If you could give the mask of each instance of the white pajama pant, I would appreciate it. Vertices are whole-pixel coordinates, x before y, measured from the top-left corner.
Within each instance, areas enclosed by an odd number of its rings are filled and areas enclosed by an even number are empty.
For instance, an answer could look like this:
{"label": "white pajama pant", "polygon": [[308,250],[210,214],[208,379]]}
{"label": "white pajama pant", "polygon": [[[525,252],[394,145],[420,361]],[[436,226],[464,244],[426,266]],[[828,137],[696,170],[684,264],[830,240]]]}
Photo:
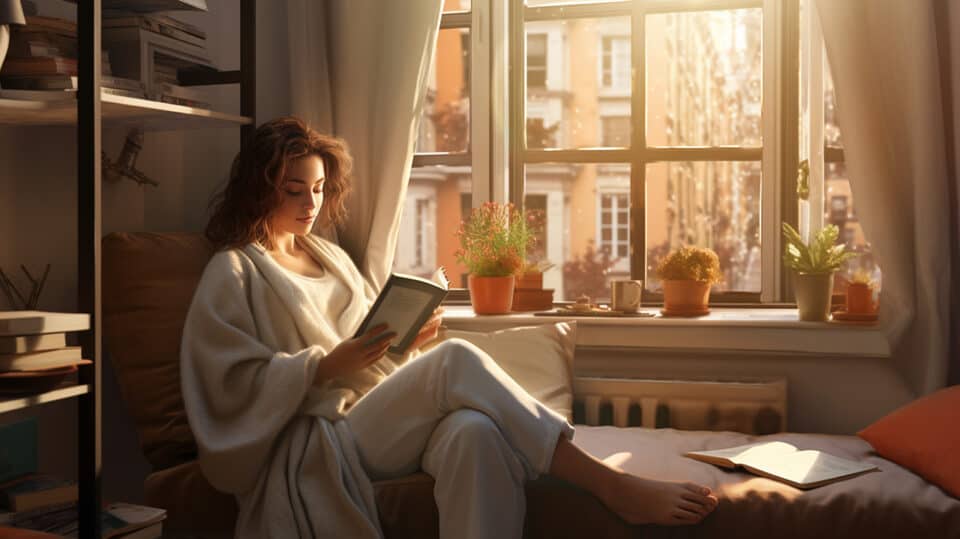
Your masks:
{"label": "white pajama pant", "polygon": [[572,439],[573,429],[562,416],[549,409],[529,395],[484,352],[466,341],[451,339],[400,368],[356,403],[344,419],[353,434],[362,464],[371,480],[390,479],[422,469],[436,479],[434,493],[440,516],[439,529],[441,538],[518,538],[522,537],[525,508],[524,484],[549,470],[558,437],[562,434]]}

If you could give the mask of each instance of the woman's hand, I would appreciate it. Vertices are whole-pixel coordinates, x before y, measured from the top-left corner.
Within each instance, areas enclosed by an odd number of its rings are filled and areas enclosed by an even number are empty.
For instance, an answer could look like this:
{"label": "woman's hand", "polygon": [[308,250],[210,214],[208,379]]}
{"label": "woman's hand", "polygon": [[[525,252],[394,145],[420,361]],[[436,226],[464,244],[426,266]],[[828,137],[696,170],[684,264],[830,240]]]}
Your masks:
{"label": "woman's hand", "polygon": [[444,311],[443,307],[438,307],[421,329],[409,348],[412,349],[418,349],[437,338],[442,321],[442,315]]}
{"label": "woman's hand", "polygon": [[344,341],[319,361],[315,375],[314,384],[318,385],[327,380],[361,370],[378,360],[384,355],[396,336],[396,332],[388,331],[387,324],[381,324],[368,330],[358,337]]}

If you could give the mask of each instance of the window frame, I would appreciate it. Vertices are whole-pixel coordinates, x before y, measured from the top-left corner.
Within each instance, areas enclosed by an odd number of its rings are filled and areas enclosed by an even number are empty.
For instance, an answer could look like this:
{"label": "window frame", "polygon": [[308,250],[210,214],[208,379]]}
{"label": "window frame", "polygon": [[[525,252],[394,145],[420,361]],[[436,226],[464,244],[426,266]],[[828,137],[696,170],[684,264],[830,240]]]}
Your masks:
{"label": "window frame", "polygon": [[[553,163],[627,163],[631,170],[631,278],[645,280],[646,251],[645,208],[646,165],[653,162],[674,161],[751,161],[761,163],[761,291],[714,293],[711,301],[718,304],[773,304],[791,296],[778,253],[782,250],[779,222],[786,221],[796,225],[796,182],[798,134],[799,34],[799,0],[621,0],[574,4],[566,3],[527,7],[522,0],[506,0],[511,4],[510,45],[512,65],[525,66],[525,22],[544,20],[629,16],[631,20],[631,64],[634,75],[631,82],[631,148],[561,149],[530,149],[525,146],[526,71],[510,80],[510,127],[521,130],[511,134],[510,171],[510,202],[522,204],[526,165]],[[646,143],[645,107],[646,89],[644,25],[648,14],[740,9],[762,8],[762,78],[761,121],[762,143],[760,147],[648,147]],[[644,304],[662,303],[662,295],[644,288]]]}
{"label": "window frame", "polygon": [[[499,77],[494,74],[497,68],[506,69],[506,43],[497,48],[492,37],[498,32],[504,36],[506,9],[494,10],[497,0],[471,0],[470,10],[442,11],[439,30],[467,29],[469,33],[469,80],[467,84],[470,89],[469,132],[469,142],[465,152],[414,152],[410,169],[422,167],[470,167],[472,207],[477,207],[487,200],[504,199],[505,187],[496,189],[498,181],[505,186],[506,169],[505,163],[507,146],[504,142],[498,149],[495,140],[505,140],[505,125],[501,122],[494,122],[493,118],[505,110],[505,91],[497,92],[494,85],[497,79],[506,79],[506,75]],[[464,303],[469,301],[469,292],[463,288],[451,288],[445,303]],[[490,178],[479,182],[478,178]]]}
{"label": "window frame", "polygon": [[[444,165],[471,167],[471,197],[473,208],[487,201],[522,203],[524,199],[524,165],[546,163],[621,163],[631,165],[631,263],[635,278],[642,278],[646,251],[643,212],[643,178],[635,171],[647,168],[633,164],[663,161],[760,161],[762,168],[761,230],[762,292],[716,294],[711,301],[716,304],[771,306],[792,299],[792,289],[779,255],[782,249],[779,223],[783,221],[797,225],[796,171],[799,160],[799,76],[800,0],[620,0],[527,7],[522,0],[472,0],[470,11],[443,12],[439,29],[468,28],[470,33],[470,142],[465,153],[416,153],[413,158],[412,167]],[[633,36],[631,43],[631,68],[640,75],[631,78],[631,110],[643,110],[633,104],[645,97],[642,47],[632,45],[643,40],[644,14],[652,13],[751,8],[763,8],[762,121],[762,146],[758,148],[711,147],[683,148],[648,148],[633,153],[646,159],[633,158],[628,148],[607,148],[580,150],[531,150],[526,148],[525,109],[525,25],[527,12],[538,10],[543,20],[557,19],[559,11],[578,18],[630,15]],[[631,114],[631,145],[645,144],[646,128],[641,115]],[[467,289],[453,289],[447,299],[451,304],[469,301]],[[842,148],[825,148],[825,162],[842,162]],[[663,299],[645,290],[644,304],[658,303]],[[822,219],[822,211],[811,212]]]}

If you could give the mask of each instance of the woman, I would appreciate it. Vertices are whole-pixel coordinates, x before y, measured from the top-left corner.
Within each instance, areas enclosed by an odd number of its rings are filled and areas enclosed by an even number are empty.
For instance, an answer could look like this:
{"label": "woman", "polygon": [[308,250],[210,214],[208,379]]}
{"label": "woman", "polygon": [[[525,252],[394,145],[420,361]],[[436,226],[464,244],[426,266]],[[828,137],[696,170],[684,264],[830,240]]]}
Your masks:
{"label": "woman", "polygon": [[480,350],[462,341],[449,341],[414,359],[415,350],[436,337],[441,318],[438,311],[420,332],[409,353],[402,357],[385,354],[393,334],[379,326],[356,338],[351,337],[377,295],[342,249],[310,233],[317,218],[326,227],[344,222],[351,161],[341,141],[317,133],[295,118],[283,118],[263,124],[233,162],[229,183],[218,197],[206,234],[219,251],[209,262],[191,304],[183,334],[181,371],[184,398],[204,474],[216,488],[236,495],[239,504],[238,537],[381,537],[371,481],[400,476],[422,469],[436,479],[435,495],[440,515],[440,537],[521,537],[523,527],[525,482],[547,472],[587,489],[629,523],[687,524],[699,522],[718,502],[705,486],[655,481],[627,475],[582,452],[570,442],[574,429],[560,416],[532,398]]}

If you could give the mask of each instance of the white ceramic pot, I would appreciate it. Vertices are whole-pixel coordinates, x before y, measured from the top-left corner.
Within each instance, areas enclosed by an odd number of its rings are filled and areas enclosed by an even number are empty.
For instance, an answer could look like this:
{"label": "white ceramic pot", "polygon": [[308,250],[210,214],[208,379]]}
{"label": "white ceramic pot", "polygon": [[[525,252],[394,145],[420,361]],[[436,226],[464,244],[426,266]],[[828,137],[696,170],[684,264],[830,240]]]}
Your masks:
{"label": "white ceramic pot", "polygon": [[827,321],[829,317],[833,287],[833,272],[828,273],[814,274],[794,273],[794,285],[799,317],[803,321]]}

